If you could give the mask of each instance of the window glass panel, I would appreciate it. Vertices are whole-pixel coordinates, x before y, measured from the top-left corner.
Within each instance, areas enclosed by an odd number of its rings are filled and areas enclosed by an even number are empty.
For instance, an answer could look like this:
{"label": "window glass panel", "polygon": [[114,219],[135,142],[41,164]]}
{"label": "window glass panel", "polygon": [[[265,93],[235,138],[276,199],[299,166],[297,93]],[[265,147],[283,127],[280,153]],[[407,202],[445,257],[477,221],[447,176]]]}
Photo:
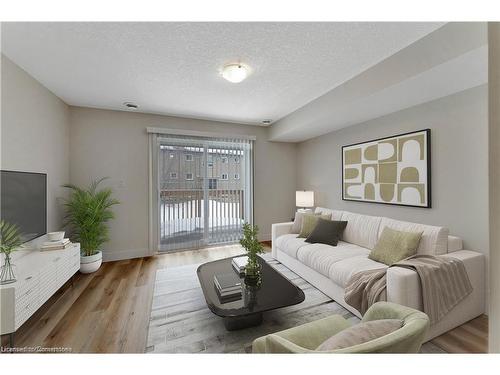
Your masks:
{"label": "window glass panel", "polygon": [[211,179],[208,179],[208,188],[211,189],[217,189],[217,179],[213,178],[209,178]]}

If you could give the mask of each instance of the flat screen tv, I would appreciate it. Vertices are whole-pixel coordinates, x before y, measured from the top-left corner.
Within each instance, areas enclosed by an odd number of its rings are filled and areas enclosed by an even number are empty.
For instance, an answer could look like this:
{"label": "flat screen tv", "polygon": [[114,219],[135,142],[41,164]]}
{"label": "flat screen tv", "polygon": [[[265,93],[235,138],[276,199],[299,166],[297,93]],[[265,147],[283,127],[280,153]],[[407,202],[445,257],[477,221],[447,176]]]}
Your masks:
{"label": "flat screen tv", "polygon": [[47,175],[42,173],[36,173],[2,170],[0,177],[0,193],[1,205],[0,218],[19,227],[22,234],[22,238],[24,242],[30,241],[47,233]]}

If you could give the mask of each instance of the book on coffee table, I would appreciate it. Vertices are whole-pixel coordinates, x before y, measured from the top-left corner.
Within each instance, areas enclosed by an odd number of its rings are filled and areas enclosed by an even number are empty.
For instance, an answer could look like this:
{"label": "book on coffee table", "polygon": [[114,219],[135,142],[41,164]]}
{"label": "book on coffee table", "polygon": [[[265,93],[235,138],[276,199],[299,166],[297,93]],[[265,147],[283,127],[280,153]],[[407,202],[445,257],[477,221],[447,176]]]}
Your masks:
{"label": "book on coffee table", "polygon": [[217,292],[220,304],[224,304],[241,300],[242,298],[242,293],[232,295],[224,297],[225,296],[222,296]]}
{"label": "book on coffee table", "polygon": [[241,280],[234,272],[226,274],[218,274],[214,275],[214,283],[217,294],[221,303],[225,303],[234,301],[239,299],[242,297],[241,284]]}
{"label": "book on coffee table", "polygon": [[232,263],[231,263],[234,269],[240,274],[245,272],[245,268],[248,262],[248,257],[246,256],[240,256],[232,259]]}
{"label": "book on coffee table", "polygon": [[214,275],[214,283],[218,290],[222,295],[228,292],[237,291],[241,291],[241,280],[236,274],[232,273],[225,274],[218,274]]}

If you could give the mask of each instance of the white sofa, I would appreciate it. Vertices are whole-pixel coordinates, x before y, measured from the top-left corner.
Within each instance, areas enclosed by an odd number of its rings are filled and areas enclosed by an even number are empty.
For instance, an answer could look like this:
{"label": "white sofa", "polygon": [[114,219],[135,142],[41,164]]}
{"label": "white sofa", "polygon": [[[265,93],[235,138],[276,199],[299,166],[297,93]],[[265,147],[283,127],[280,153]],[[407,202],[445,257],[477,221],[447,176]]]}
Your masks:
{"label": "white sofa", "polygon": [[[387,226],[398,230],[423,232],[417,253],[421,254],[444,255],[457,258],[463,261],[474,290],[443,319],[430,328],[427,341],[484,313],[485,309],[485,258],[481,253],[462,249],[462,239],[450,235],[447,228],[405,222],[383,217],[377,217],[317,207],[315,213],[331,214],[333,220],[349,221],[341,239],[336,247],[322,244],[311,244],[291,233],[293,222],[272,225],[272,256],[337,302],[359,317],[360,313],[344,301],[344,289],[350,277],[359,271],[380,268],[388,268],[383,264],[369,259],[368,255],[375,245],[383,229]],[[419,277],[414,271],[398,267],[391,267],[387,273],[387,301],[422,310],[422,297]]]}

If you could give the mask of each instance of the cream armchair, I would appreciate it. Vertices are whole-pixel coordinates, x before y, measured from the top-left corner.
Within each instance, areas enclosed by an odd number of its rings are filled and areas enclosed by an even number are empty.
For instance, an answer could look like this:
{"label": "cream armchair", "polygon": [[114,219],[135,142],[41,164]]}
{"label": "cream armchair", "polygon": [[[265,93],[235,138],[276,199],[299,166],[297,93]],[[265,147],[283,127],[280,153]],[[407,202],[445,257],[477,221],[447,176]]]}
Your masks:
{"label": "cream armchair", "polygon": [[349,327],[350,323],[338,314],[316,321],[256,339],[253,343],[253,353],[418,353],[429,327],[429,319],[427,315],[417,310],[388,302],[378,302],[370,307],[363,318],[362,322],[384,319],[399,319],[403,321],[403,326],[397,330],[380,338],[347,348],[330,351],[315,351],[319,345],[330,337]]}

